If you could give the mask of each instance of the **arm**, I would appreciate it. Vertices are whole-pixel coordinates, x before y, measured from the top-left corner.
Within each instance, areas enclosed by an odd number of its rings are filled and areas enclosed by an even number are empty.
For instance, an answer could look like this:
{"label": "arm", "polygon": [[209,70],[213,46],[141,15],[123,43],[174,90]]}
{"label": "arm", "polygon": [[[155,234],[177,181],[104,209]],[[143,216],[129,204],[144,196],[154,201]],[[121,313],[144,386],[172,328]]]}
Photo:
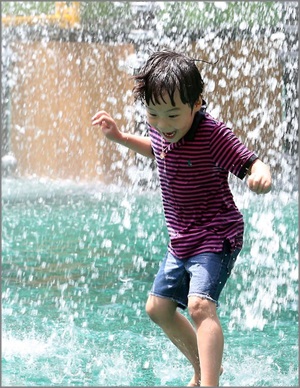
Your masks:
{"label": "arm", "polygon": [[265,194],[269,192],[271,190],[272,182],[270,171],[269,167],[259,159],[256,159],[253,163],[249,170],[249,177],[247,183],[250,190],[258,194]]}
{"label": "arm", "polygon": [[[233,132],[222,123],[219,123],[211,133],[210,147],[213,159],[217,165],[224,169],[229,171],[235,175],[242,179],[247,175],[247,170],[249,177],[247,182],[249,189],[258,194],[267,194],[271,189],[272,183],[270,171],[269,167],[265,164],[246,148],[244,144],[235,136]],[[252,157],[254,157],[255,161],[252,161]]]}
{"label": "arm", "polygon": [[118,128],[115,122],[111,116],[107,112],[103,111],[99,111],[93,116],[92,121],[93,126],[99,125],[103,133],[106,137],[108,139],[124,146],[142,155],[150,158],[154,158],[152,151],[151,142],[149,137],[145,137],[128,133],[121,132]]}

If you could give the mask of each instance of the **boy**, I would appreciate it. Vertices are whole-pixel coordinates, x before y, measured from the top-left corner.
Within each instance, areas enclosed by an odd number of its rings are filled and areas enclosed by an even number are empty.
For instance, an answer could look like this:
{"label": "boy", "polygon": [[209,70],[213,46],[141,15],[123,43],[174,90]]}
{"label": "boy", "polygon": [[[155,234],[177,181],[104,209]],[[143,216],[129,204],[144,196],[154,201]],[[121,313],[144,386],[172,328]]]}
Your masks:
{"label": "boy", "polygon": [[[235,204],[228,183],[228,172],[233,173],[241,179],[248,175],[248,186],[254,193],[261,194],[271,191],[271,177],[269,167],[241,143],[229,128],[209,115],[205,110],[205,102],[202,97],[204,84],[194,60],[175,52],[164,50],[151,55],[144,66],[134,78],[135,82],[134,93],[135,99],[140,99],[145,106],[147,119],[149,126],[149,138],[120,132],[111,116],[103,111],[96,113],[92,120],[92,125],[99,125],[107,138],[125,146],[147,157],[156,159],[161,187],[162,200],[170,241],[166,255],[157,274],[146,305],[146,310],[151,319],[158,324],[169,338],[188,359],[194,369],[194,374],[188,386],[219,386],[219,376],[222,372],[223,334],[217,314],[217,308],[219,296],[230,274],[238,254],[242,248],[243,232],[243,218]],[[194,326],[178,311],[177,307],[187,308],[192,319]]]}

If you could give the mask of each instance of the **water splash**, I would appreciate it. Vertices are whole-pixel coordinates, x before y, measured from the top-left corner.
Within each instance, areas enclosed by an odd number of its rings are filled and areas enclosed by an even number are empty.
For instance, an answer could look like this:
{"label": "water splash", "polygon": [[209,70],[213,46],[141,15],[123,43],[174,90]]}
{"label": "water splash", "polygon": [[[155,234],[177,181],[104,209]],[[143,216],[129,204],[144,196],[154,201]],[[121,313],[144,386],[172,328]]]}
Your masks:
{"label": "water splash", "polygon": [[[214,66],[200,65],[205,82],[209,111],[226,121],[248,146],[254,147],[274,171],[274,191],[263,199],[247,192],[244,184],[230,178],[237,204],[246,217],[245,246],[221,300],[220,316],[225,330],[224,374],[220,384],[235,386],[297,386],[297,302],[298,298],[297,187],[294,171],[299,169],[296,154],[298,146],[297,35],[294,29],[298,18],[296,3],[194,2],[83,2],[81,26],[63,30],[48,23],[4,27],[3,32],[2,146],[3,189],[3,244],[3,384],[8,385],[141,386],[186,385],[192,374],[190,366],[145,315],[144,304],[167,241],[154,165],[120,147],[112,148],[89,128],[90,118],[98,108],[111,109],[117,119],[126,119],[121,124],[122,130],[146,134],[143,106],[132,106],[130,85],[125,82],[152,51],[165,46],[189,53],[218,64]],[[27,2],[21,13],[36,13],[37,2]],[[110,68],[104,86],[96,84],[106,65]],[[8,14],[21,2],[5,2],[2,9]],[[39,69],[43,69],[37,86],[30,83]],[[53,137],[58,145],[53,154],[47,149]],[[53,2],[42,6],[45,14],[53,11]],[[28,61],[22,64],[22,56],[31,43]],[[53,95],[59,97],[58,109],[53,113]],[[80,57],[77,44],[88,52]],[[60,47],[61,56],[57,56],[53,43]],[[25,95],[19,88],[27,81]],[[84,82],[75,77],[85,73]],[[63,161],[58,168],[50,163]],[[36,168],[34,159],[43,160]],[[72,109],[66,103],[71,95]],[[85,172],[93,170],[93,178]],[[117,51],[126,44],[125,51]],[[57,93],[51,93],[54,84]]]}

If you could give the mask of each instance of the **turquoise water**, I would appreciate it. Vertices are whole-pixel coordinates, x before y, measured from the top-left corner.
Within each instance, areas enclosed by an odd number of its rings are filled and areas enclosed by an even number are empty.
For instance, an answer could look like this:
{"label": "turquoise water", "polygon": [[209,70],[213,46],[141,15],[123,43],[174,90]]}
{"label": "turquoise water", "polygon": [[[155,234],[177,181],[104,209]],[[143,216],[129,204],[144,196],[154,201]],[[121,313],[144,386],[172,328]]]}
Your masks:
{"label": "turquoise water", "polygon": [[[159,192],[138,190],[122,192],[116,187],[68,182],[3,179],[2,184],[2,386],[185,386],[190,379],[193,370],[184,358],[144,313],[144,304],[167,243],[167,238]],[[236,202],[244,214],[246,223],[244,247],[231,278],[223,291],[219,312],[225,336],[224,367],[225,371],[219,383],[224,386],[298,386],[298,207],[296,194],[280,193],[259,196],[246,192],[236,192]]]}

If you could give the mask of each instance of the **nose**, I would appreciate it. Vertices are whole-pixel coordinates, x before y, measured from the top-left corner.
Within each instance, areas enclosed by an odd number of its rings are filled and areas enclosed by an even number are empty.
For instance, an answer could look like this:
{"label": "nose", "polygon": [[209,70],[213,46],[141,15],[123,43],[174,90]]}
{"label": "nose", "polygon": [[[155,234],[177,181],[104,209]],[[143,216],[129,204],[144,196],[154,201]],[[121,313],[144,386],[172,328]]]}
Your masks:
{"label": "nose", "polygon": [[168,124],[166,119],[160,119],[162,118],[158,119],[156,124],[157,128],[159,131],[160,132],[167,132],[168,130]]}

